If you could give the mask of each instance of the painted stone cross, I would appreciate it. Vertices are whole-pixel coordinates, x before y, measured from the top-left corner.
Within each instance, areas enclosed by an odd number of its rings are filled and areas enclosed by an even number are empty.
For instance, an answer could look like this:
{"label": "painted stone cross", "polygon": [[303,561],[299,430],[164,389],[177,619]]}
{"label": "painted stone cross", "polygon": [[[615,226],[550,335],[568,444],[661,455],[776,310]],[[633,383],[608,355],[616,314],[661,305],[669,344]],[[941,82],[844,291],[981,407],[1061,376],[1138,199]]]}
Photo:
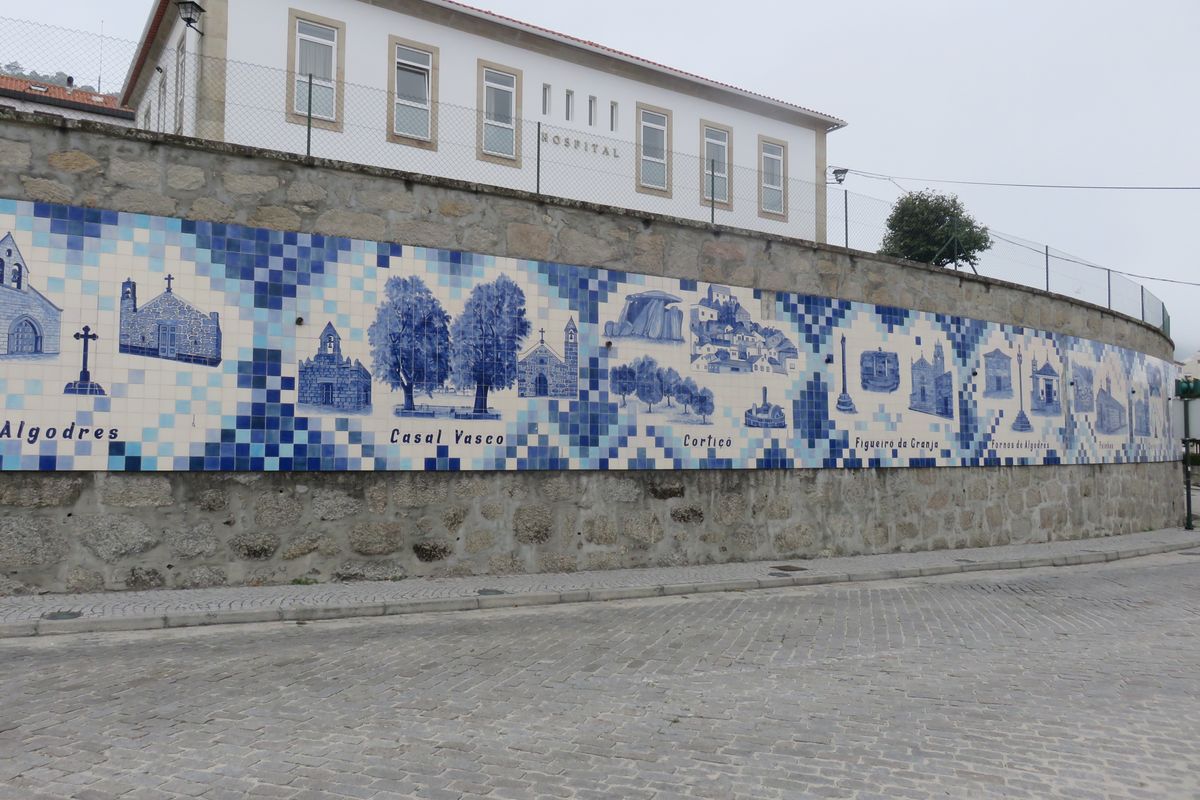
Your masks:
{"label": "painted stone cross", "polygon": [[82,367],[77,381],[73,381],[67,384],[64,390],[64,394],[75,395],[106,395],[105,391],[102,386],[92,381],[88,366],[89,350],[89,344],[100,337],[86,324],[80,332],[76,332],[73,338],[83,343],[82,362]]}

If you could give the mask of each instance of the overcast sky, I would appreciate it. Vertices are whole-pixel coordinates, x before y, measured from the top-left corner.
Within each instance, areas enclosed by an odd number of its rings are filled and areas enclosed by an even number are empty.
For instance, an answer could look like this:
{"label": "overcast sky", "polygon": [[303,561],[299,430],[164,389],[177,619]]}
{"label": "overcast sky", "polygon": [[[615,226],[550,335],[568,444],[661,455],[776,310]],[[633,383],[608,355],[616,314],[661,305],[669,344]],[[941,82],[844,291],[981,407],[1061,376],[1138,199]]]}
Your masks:
{"label": "overcast sky", "polygon": [[[1113,0],[996,0],[990,3],[955,0],[846,0],[820,3],[790,0],[743,0],[735,5],[678,0],[606,0],[602,3],[534,0],[474,0],[475,5],[833,115],[850,124],[829,137],[829,164],[896,176],[1012,182],[1200,186],[1200,161],[1194,155],[1200,116],[1194,83],[1200,74],[1200,4],[1192,0],[1151,0],[1136,7]],[[1194,233],[1200,225],[1200,191],[1134,192],[1046,190],[965,186],[899,179],[904,190],[930,188],[957,193],[980,223],[1112,268],[1154,276],[1200,281]],[[7,10],[14,16],[94,31],[129,39],[139,37],[151,0],[59,0]],[[1147,288],[1167,301],[1179,358],[1200,349],[1200,289],[1146,281]],[[901,193],[892,183],[850,175],[847,188],[890,201]]]}

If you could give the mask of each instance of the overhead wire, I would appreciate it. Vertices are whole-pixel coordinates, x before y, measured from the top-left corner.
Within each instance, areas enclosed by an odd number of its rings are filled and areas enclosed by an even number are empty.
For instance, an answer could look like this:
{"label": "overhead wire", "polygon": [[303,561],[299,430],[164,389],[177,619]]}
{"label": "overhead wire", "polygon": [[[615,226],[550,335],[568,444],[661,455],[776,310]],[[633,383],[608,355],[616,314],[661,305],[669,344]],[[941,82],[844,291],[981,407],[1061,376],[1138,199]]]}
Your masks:
{"label": "overhead wire", "polygon": [[[848,169],[849,173],[872,179],[888,181],[907,194],[912,191],[900,185],[897,180],[905,180],[921,182],[1028,188],[1159,190],[1200,190],[1200,186],[1122,186],[1047,184],[1033,184],[955,180],[942,180],[894,176],[853,169]],[[1051,258],[1096,269],[1106,270],[1115,274],[1138,279],[1187,286],[1200,287],[1200,281],[1191,281],[1146,275],[1102,266],[1064,255],[1049,253]],[[1044,250],[1016,241],[989,229],[990,235],[1015,246],[1021,247],[1040,254],[1045,254]]]}
{"label": "overhead wire", "polygon": [[848,168],[848,172],[864,177],[891,181],[902,180],[919,182],[1021,188],[1084,190],[1158,191],[1200,191],[1200,185],[1126,185],[1030,183],[947,179],[939,179],[916,177],[894,176]]}

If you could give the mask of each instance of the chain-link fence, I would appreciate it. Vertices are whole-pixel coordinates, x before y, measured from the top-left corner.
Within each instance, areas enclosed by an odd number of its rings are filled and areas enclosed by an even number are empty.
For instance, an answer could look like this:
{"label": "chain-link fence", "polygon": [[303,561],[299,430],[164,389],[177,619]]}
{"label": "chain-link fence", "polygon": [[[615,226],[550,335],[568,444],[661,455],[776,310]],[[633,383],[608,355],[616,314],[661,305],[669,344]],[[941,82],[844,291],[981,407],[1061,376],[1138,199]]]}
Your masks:
{"label": "chain-link fence", "polygon": [[[430,83],[408,84],[401,69],[383,87],[351,83],[323,70],[319,62],[307,73],[248,63],[204,58],[187,50],[165,49],[146,70],[135,124],[142,128],[453,179],[709,223],[827,242],[866,252],[878,252],[892,203],[832,185],[789,177],[803,166],[787,164],[788,153],[761,138],[749,145],[716,127],[691,151],[675,146],[692,132],[671,129],[665,117],[661,135],[650,131],[646,142],[613,136],[613,130],[628,130],[636,110],[579,96],[565,124],[550,124],[548,114],[530,114],[531,109],[549,111],[540,94],[504,84],[504,73],[482,74],[479,108],[437,102]],[[992,245],[974,269],[980,274],[1076,298],[1138,318],[1169,333],[1170,319],[1160,298],[1121,274],[1047,246],[992,230]],[[0,51],[11,54],[0,69],[97,76],[98,87],[113,91],[126,73],[137,43],[0,17]],[[224,99],[215,110],[203,87],[221,85]],[[734,161],[734,153],[758,152],[754,166]],[[560,120],[566,109],[554,108]]]}

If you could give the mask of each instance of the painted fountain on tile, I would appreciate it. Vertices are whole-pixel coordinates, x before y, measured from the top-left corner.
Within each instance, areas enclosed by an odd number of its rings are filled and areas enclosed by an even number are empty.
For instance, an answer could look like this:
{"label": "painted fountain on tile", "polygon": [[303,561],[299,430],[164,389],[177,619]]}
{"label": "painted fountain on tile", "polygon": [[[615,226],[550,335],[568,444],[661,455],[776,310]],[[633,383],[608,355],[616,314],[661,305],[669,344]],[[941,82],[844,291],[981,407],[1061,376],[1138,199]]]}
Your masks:
{"label": "painted fountain on tile", "polygon": [[21,270],[0,283],[0,382],[5,402],[0,427],[0,468],[11,470],[464,470],[853,468],[1115,463],[1172,460],[1174,451],[1166,403],[1174,366],[1137,352],[1071,336],[928,312],[598,269],[83,208],[0,199],[0,236]]}

